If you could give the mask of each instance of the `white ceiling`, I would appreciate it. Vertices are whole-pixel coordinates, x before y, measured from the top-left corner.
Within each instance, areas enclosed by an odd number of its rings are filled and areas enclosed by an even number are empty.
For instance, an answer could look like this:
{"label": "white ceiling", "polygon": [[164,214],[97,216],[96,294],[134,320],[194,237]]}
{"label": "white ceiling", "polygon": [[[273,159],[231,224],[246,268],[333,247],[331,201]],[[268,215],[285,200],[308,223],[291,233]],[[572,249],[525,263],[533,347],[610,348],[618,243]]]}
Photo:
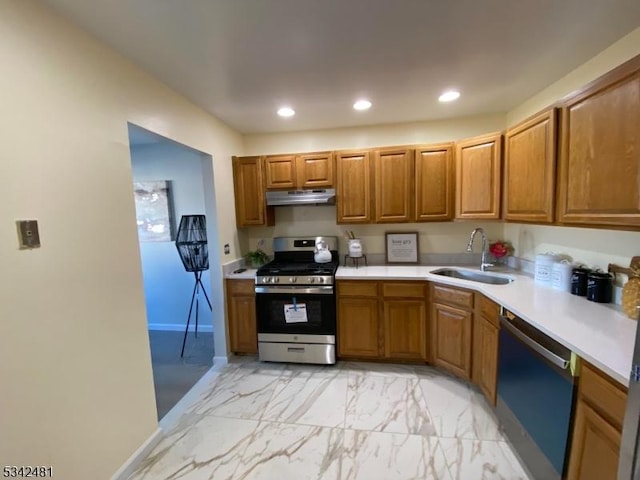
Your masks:
{"label": "white ceiling", "polygon": [[[640,0],[199,0],[41,0],[46,3],[241,133],[273,132],[427,120],[508,111],[599,52],[640,25]],[[436,97],[450,86],[459,89],[463,96],[454,104],[439,104]],[[354,112],[351,104],[361,96],[370,98],[374,105],[368,112]],[[298,114],[286,120],[274,113],[283,104],[291,105]]]}

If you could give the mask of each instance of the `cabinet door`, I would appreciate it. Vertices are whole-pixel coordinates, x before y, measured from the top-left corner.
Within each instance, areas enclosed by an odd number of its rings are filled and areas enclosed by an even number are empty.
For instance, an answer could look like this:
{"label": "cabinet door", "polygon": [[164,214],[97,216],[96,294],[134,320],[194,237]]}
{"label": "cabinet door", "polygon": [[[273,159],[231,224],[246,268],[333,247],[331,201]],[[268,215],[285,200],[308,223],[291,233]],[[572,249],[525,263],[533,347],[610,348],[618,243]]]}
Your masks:
{"label": "cabinet door", "polygon": [[279,155],[277,156],[267,156],[264,161],[266,181],[266,189],[296,189],[296,157],[293,155]]}
{"label": "cabinet door", "polygon": [[580,93],[565,102],[561,110],[561,144],[559,166],[558,220],[563,223],[633,226],[640,227],[640,58],[635,58],[596,81]]}
{"label": "cabinet door", "polygon": [[456,218],[465,219],[500,219],[500,197],[502,138],[502,134],[492,134],[458,142],[456,146]]}
{"label": "cabinet door", "polygon": [[617,474],[621,436],[620,432],[603,418],[584,401],[578,400],[575,416],[568,475],[568,480],[592,480],[615,479]]}
{"label": "cabinet door", "polygon": [[266,207],[264,191],[264,187],[262,171],[262,157],[256,156],[252,157],[233,157],[232,165],[233,169],[236,221],[238,227],[261,225],[273,225],[275,217],[274,212],[272,207]]}
{"label": "cabinet door", "polygon": [[308,154],[297,156],[297,163],[296,167],[297,175],[297,188],[326,188],[334,186],[334,157],[332,152],[320,152],[322,153]]}
{"label": "cabinet door", "polygon": [[370,223],[372,219],[371,204],[371,191],[370,158],[368,150],[363,152],[340,152],[336,153],[337,169],[337,186],[336,191],[337,223]]}
{"label": "cabinet door", "polygon": [[431,348],[433,363],[445,369],[462,378],[469,379],[471,374],[471,341],[472,313],[467,311],[441,304],[433,304],[431,323]]}
{"label": "cabinet door", "polygon": [[453,144],[417,147],[415,151],[415,196],[415,221],[438,221],[449,220],[453,218],[454,193],[453,182]]}
{"label": "cabinet door", "polygon": [[418,360],[427,361],[426,313],[426,306],[424,301],[414,300],[385,300],[383,309],[384,329],[384,354],[385,358]]}
{"label": "cabinet door", "polygon": [[413,151],[408,149],[395,149],[391,150],[376,151],[374,158],[374,168],[375,188],[374,192],[375,204],[375,223],[394,222],[407,222],[412,219],[411,210],[411,200],[413,196]]}
{"label": "cabinet door", "polygon": [[503,202],[504,212],[504,218],[508,220],[544,223],[552,223],[554,214],[556,153],[556,109],[551,109],[538,115],[533,118],[513,127],[507,131],[505,142],[505,161]]}
{"label": "cabinet door", "polygon": [[378,305],[378,299],[338,297],[338,352],[339,356],[361,357],[376,358],[380,356],[379,339]]}
{"label": "cabinet door", "polygon": [[257,331],[256,318],[255,295],[253,294],[254,282],[251,280],[226,280],[227,294],[227,312],[229,335],[230,351],[236,353],[257,353]]}
{"label": "cabinet door", "polygon": [[[498,347],[499,329],[485,318],[481,316],[478,322],[480,337],[479,342],[474,344],[474,361],[479,361],[478,370],[479,377],[477,383],[480,388],[491,405],[496,405],[497,383],[498,355]],[[479,347],[479,353],[475,354],[475,347]]]}

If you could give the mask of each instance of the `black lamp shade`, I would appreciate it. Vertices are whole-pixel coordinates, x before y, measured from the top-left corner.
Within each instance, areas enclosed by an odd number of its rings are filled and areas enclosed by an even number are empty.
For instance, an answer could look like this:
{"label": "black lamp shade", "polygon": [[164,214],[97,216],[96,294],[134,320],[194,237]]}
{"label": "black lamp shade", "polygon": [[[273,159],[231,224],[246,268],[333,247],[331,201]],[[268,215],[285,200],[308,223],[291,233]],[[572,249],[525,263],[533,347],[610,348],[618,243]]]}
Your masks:
{"label": "black lamp shade", "polygon": [[187,272],[196,272],[206,270],[209,268],[207,239],[205,215],[183,215],[181,219],[176,237],[176,247],[183,264]]}

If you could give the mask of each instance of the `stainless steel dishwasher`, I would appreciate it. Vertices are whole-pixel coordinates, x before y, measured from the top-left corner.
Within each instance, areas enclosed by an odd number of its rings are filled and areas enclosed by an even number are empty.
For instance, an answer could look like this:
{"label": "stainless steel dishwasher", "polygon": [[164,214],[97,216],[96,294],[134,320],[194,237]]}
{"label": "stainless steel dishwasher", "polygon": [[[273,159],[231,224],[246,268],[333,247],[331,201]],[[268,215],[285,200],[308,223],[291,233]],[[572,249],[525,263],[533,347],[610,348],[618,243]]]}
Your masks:
{"label": "stainless steel dishwasher", "polygon": [[570,437],[577,382],[571,370],[571,351],[505,309],[500,319],[501,326],[499,340],[498,383],[496,413],[507,437],[523,464],[535,479],[544,480],[560,479],[565,477],[567,469]]}

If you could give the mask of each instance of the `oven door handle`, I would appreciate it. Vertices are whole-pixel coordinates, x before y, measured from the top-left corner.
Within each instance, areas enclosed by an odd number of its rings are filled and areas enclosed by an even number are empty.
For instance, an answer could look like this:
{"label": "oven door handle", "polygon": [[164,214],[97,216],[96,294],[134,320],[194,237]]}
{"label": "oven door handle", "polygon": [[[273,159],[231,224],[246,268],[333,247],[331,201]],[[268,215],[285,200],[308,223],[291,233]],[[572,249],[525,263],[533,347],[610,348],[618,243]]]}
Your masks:
{"label": "oven door handle", "polygon": [[315,286],[311,287],[297,286],[285,286],[281,287],[277,286],[255,286],[255,294],[324,294],[331,295],[335,292],[333,286]]}
{"label": "oven door handle", "polygon": [[551,351],[531,338],[510,322],[508,318],[504,316],[500,316],[500,322],[503,327],[516,338],[539,354],[554,365],[564,370],[568,368],[571,361],[564,358]]}

